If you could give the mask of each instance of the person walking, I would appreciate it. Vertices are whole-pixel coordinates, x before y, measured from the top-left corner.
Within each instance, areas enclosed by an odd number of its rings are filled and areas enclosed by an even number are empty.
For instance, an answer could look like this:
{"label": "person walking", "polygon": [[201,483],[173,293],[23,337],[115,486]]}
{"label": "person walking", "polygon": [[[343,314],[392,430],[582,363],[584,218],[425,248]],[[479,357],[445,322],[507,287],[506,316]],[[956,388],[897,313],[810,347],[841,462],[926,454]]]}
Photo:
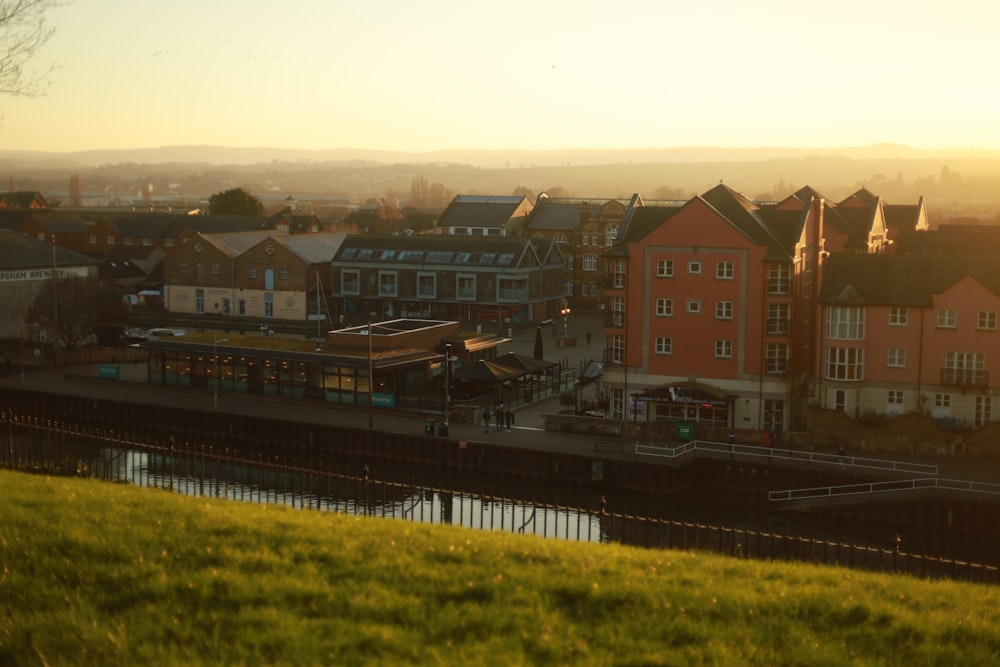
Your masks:
{"label": "person walking", "polygon": [[587,346],[589,346],[591,342],[592,338],[592,335],[590,331],[587,331],[585,337],[586,335],[586,340]]}
{"label": "person walking", "polygon": [[484,425],[484,432],[489,434],[490,430],[490,409],[486,406],[481,414]]}
{"label": "person walking", "polygon": [[505,409],[504,417],[506,430],[508,433],[511,432],[513,421],[513,411],[509,407]]}
{"label": "person walking", "polygon": [[495,431],[499,432],[503,431],[504,425],[504,405],[502,402],[495,408]]}

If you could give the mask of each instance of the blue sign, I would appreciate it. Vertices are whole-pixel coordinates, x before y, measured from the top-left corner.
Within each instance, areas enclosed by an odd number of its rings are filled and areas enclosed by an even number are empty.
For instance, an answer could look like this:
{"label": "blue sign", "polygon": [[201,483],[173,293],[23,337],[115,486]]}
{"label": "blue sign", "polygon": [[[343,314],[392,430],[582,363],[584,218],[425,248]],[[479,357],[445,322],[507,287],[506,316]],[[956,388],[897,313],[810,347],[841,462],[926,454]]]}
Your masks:
{"label": "blue sign", "polygon": [[100,364],[99,369],[99,378],[105,378],[120,379],[120,367],[115,364]]}

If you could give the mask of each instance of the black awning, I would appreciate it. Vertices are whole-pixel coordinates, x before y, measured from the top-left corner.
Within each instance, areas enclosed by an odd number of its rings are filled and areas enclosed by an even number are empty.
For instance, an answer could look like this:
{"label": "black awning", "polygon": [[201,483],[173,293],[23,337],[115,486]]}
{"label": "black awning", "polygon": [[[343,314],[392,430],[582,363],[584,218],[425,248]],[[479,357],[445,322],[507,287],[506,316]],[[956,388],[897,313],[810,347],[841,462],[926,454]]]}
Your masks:
{"label": "black awning", "polygon": [[694,404],[709,405],[713,407],[725,407],[731,403],[733,398],[725,393],[705,385],[687,384],[675,384],[648,390],[632,396],[636,401],[675,404]]}

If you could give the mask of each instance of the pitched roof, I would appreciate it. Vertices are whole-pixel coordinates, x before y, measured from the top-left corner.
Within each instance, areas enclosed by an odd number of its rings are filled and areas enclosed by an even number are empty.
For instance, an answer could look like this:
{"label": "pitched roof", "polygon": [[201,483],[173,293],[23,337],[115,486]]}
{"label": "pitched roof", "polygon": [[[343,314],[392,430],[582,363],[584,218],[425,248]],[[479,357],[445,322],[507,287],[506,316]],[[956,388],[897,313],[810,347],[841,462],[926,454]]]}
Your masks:
{"label": "pitched roof", "polygon": [[71,250],[56,246],[53,253],[53,246],[50,242],[38,240],[10,230],[0,229],[0,270],[26,269],[33,268],[51,268],[54,263],[58,266],[86,266],[98,264],[98,261]]}
{"label": "pitched roof", "polygon": [[992,293],[1000,297],[1000,261],[994,259],[944,256],[836,253],[829,257],[824,268],[819,302],[834,305],[862,305],[932,307],[934,295],[940,294],[965,277],[972,277]]}
{"label": "pitched roof", "polygon": [[525,196],[458,195],[449,204],[442,213],[438,223],[438,227],[468,227],[472,228],[495,227],[500,228],[511,219],[522,205],[530,207]]}
{"label": "pitched roof", "polygon": [[313,233],[309,234],[299,234],[280,237],[279,242],[291,252],[308,264],[317,264],[331,261],[347,237],[346,233]]}

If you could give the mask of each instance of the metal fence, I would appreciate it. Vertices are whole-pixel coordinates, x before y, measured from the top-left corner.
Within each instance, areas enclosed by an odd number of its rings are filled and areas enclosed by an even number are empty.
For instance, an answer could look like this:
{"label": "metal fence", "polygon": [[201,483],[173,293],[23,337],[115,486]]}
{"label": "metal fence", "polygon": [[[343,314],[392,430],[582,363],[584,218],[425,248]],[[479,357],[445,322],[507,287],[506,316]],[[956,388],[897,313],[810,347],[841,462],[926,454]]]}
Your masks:
{"label": "metal fence", "polygon": [[366,471],[359,475],[346,475],[314,465],[303,467],[275,456],[256,455],[187,442],[162,441],[110,429],[73,427],[59,421],[39,419],[6,411],[0,413],[3,443],[0,466],[16,470],[96,477],[105,480],[168,489],[184,494],[258,503],[281,504],[296,508],[440,524],[574,541],[623,544],[647,548],[707,551],[743,558],[820,563],[874,571],[907,573],[925,578],[943,578],[995,584],[1000,582],[1000,570],[995,566],[886,549],[848,544],[798,536],[677,521],[609,512],[604,502],[593,508],[567,507],[449,489],[371,479]]}

